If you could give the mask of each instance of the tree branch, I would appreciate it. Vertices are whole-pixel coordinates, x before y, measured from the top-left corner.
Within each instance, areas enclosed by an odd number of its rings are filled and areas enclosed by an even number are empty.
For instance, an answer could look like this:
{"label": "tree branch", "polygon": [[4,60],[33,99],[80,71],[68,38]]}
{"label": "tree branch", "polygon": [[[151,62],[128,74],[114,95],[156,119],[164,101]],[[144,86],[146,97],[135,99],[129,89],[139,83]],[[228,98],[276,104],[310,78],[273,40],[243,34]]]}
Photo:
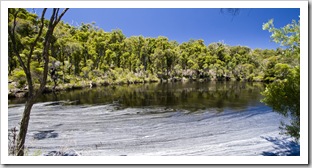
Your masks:
{"label": "tree branch", "polygon": [[27,73],[27,69],[23,61],[22,60],[20,55],[18,51],[15,37],[16,36],[15,34],[16,22],[17,16],[19,12],[19,10],[17,10],[13,15],[14,18],[13,23],[13,27],[11,31],[9,28],[8,34],[9,32],[9,36],[12,42],[13,48],[13,50],[17,56],[22,67],[25,72],[26,73]]}
{"label": "tree branch", "polygon": [[57,25],[61,19],[68,10],[70,8],[65,8],[58,18],[57,18],[55,23],[53,24]]}
{"label": "tree branch", "polygon": [[13,49],[15,53],[18,58],[19,62],[21,65],[26,75],[26,77],[28,85],[29,90],[28,95],[28,97],[32,97],[33,95],[33,87],[31,75],[29,65],[27,66],[25,66],[25,62],[23,61],[17,48],[16,37],[15,32],[16,26],[16,22],[17,16],[20,10],[19,9],[13,14],[14,18],[13,23],[13,27],[11,31],[9,29],[9,36],[11,39],[13,47]]}
{"label": "tree branch", "polygon": [[33,53],[33,51],[38,41],[42,34],[42,32],[44,25],[44,18],[47,8],[44,8],[42,13],[41,20],[41,26],[38,34],[35,40],[31,45],[30,50],[30,52],[28,56],[27,65],[30,70],[30,65],[31,57]]}
{"label": "tree branch", "polygon": [[44,66],[43,78],[41,82],[40,81],[40,86],[38,92],[36,93],[42,93],[46,84],[47,77],[48,71],[49,56],[48,53],[50,45],[50,42],[53,34],[54,28],[55,28],[57,24],[66,12],[68,9],[67,7],[58,18],[58,16],[57,16],[59,9],[53,9],[53,12],[51,16],[47,32],[45,38],[43,52],[42,54],[45,61]]}

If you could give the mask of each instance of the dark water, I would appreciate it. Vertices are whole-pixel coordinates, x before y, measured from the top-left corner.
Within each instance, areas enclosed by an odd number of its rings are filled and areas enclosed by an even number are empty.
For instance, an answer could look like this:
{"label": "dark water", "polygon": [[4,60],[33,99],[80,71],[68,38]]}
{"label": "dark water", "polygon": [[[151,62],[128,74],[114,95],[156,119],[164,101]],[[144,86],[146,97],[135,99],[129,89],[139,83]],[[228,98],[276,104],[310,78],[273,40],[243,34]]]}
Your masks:
{"label": "dark water", "polygon": [[[187,156],[191,155],[198,156],[230,156],[281,155],[299,155],[299,146],[294,145],[291,138],[279,135],[279,129],[280,121],[287,121],[284,117],[272,111],[272,109],[259,102],[262,97],[260,92],[264,90],[263,83],[224,82],[208,82],[204,83],[194,82],[189,83],[147,84],[100,87],[91,89],[87,89],[43,95],[33,107],[26,141],[26,145],[30,152],[40,151],[44,154],[61,151],[73,150],[82,155],[101,156],[140,156],[144,155],[163,156]],[[23,109],[24,98],[9,100],[10,105],[8,110],[9,128],[17,126],[20,120]]]}
{"label": "dark water", "polygon": [[[218,111],[222,111],[227,108],[240,110],[250,106],[255,106],[260,103],[261,96],[260,92],[264,90],[264,84],[260,83],[230,82],[189,82],[185,83],[161,83],[145,84],[113,86],[102,87],[64,92],[58,92],[54,94],[46,94],[40,97],[39,102],[47,102],[68,101],[68,105],[94,105],[117,104],[122,108],[133,107],[145,107],[156,106],[172,108],[184,109],[192,111],[196,111],[200,109],[213,108],[217,109]],[[11,99],[8,104],[17,104],[24,103],[26,99]]]}

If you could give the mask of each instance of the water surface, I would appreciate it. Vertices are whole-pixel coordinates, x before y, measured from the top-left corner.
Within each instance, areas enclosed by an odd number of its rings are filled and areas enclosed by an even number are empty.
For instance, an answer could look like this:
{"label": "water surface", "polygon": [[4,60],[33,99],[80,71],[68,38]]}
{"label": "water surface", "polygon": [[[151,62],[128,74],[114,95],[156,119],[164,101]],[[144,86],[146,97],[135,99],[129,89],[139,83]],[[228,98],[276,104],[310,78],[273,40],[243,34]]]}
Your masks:
{"label": "water surface", "polygon": [[[291,138],[279,135],[279,128],[280,121],[288,121],[282,117],[260,102],[262,97],[260,93],[264,88],[263,83],[223,82],[188,82],[190,83],[146,84],[102,87],[43,95],[33,108],[26,142],[30,151],[40,150],[43,154],[51,151],[74,150],[83,155],[112,155],[116,156],[133,155],[168,155],[172,156],[179,155],[211,156],[290,155],[295,150],[298,154],[299,147],[291,144]],[[16,126],[23,110],[23,99],[9,100],[9,128]],[[278,146],[281,142],[285,146]]]}

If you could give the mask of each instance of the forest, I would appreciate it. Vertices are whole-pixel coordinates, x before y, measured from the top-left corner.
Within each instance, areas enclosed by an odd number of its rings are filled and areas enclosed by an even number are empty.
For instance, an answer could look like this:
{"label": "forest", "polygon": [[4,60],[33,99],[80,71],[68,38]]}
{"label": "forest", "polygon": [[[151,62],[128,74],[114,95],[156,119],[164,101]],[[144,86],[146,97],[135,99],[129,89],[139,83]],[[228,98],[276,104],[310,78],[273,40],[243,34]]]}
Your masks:
{"label": "forest", "polygon": [[[121,30],[114,30],[108,33],[102,29],[97,27],[95,23],[82,23],[78,26],[73,26],[67,23],[61,21],[55,28],[50,46],[49,59],[49,73],[47,81],[47,90],[52,88],[58,90],[70,89],[115,84],[125,84],[155,82],[169,82],[193,80],[200,81],[209,81],[213,80],[222,81],[228,81],[271,82],[277,79],[284,79],[292,66],[298,64],[298,60],[283,56],[288,50],[282,48],[272,49],[252,49],[246,46],[230,46],[222,42],[218,42],[205,45],[203,40],[199,39],[191,39],[187,42],[179,43],[175,41],[170,41],[167,37],[161,36],[156,38],[139,36],[126,37]],[[24,8],[19,14],[16,26],[16,31],[18,35],[18,49],[23,60],[30,51],[29,44],[33,43],[35,35],[38,33],[39,18],[36,14],[30,13]],[[26,75],[22,68],[13,50],[11,39],[9,37],[9,64],[8,68],[9,76],[9,94],[12,97],[20,96],[16,92],[24,89],[27,85]],[[39,39],[39,41],[35,47],[31,56],[30,69],[35,86],[41,80],[39,76],[43,73],[43,69],[44,61],[41,56],[43,45],[43,39]],[[13,23],[13,17],[9,17],[9,23]],[[48,24],[48,20],[45,20],[45,24]]]}
{"label": "forest", "polygon": [[264,97],[261,101],[272,108],[272,110],[290,118],[290,123],[281,123],[282,132],[294,137],[297,142],[300,137],[300,28],[299,21],[295,21],[281,28],[275,28],[273,19],[264,24],[262,28],[271,32],[271,40],[282,45],[276,49],[253,49],[246,46],[230,46],[222,42],[217,42],[206,45],[202,39],[191,39],[187,42],[179,43],[162,36],[156,38],[139,36],[126,37],[121,30],[114,30],[107,32],[100,28],[94,23],[82,23],[78,27],[63,22],[61,19],[68,9],[67,7],[60,15],[60,9],[54,9],[49,21],[44,17],[47,9],[43,10],[41,17],[22,8],[16,9],[11,8],[9,12],[8,25],[9,29],[8,48],[8,68],[9,98],[16,97],[27,97],[18,138],[18,155],[24,155],[24,143],[28,127],[30,112],[32,107],[42,93],[63,90],[80,89],[86,87],[157,82],[175,82],[196,81],[200,82],[209,81],[228,81],[263,82],[267,84],[265,90],[261,93]]}

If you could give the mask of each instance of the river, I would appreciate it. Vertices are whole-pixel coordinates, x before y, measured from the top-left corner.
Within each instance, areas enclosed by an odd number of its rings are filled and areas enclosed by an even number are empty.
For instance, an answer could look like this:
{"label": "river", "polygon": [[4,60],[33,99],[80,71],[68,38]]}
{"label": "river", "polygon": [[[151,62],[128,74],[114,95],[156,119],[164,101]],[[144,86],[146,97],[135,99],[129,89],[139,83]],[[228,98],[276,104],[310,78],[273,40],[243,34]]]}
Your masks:
{"label": "river", "polygon": [[[274,112],[268,107],[260,102],[262,97],[260,93],[264,88],[263,83],[227,82],[193,82],[179,83],[161,83],[115,86],[111,86],[55,93],[41,96],[39,102],[33,106],[26,143],[29,154],[37,153],[46,154],[52,151],[75,151],[78,155],[89,156],[201,156],[248,156],[263,155],[267,156],[278,155],[300,155],[299,145],[289,137],[279,134],[280,121],[288,122],[288,119]],[[25,99],[10,99],[9,104],[9,128],[17,126],[24,108]]]}

